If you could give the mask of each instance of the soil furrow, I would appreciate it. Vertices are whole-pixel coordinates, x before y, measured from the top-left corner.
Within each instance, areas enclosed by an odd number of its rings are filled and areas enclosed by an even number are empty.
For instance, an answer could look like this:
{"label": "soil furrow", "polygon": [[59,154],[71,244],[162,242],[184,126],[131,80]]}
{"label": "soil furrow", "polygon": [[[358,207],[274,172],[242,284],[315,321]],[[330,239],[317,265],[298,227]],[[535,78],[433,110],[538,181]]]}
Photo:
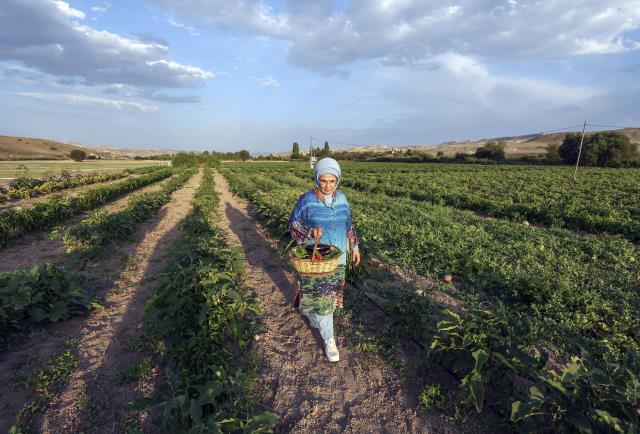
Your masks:
{"label": "soil furrow", "polygon": [[[15,240],[2,250],[3,260],[0,264],[0,272],[12,271],[19,268],[29,268],[47,262],[63,264],[69,260],[65,254],[65,246],[61,237],[50,239],[50,231],[35,231],[30,232]],[[119,212],[125,208],[131,195],[139,193],[158,191],[171,177],[126,194],[126,195],[107,204],[100,206],[95,210],[103,210],[108,213]],[[64,222],[61,226],[66,228],[76,225],[89,216],[84,212]]]}
{"label": "soil furrow", "polygon": [[383,363],[371,366],[360,353],[347,345],[348,339],[340,334],[344,331],[336,327],[336,335],[341,361],[333,364],[327,361],[319,334],[309,327],[308,323],[289,303],[293,293],[294,276],[290,273],[288,264],[277,254],[276,243],[257,220],[250,203],[231,194],[226,181],[219,173],[214,179],[221,196],[221,224],[229,233],[230,241],[243,249],[247,263],[248,286],[253,288],[261,303],[264,332],[257,336],[254,346],[260,369],[258,390],[263,393],[261,405],[274,411],[279,420],[276,432],[350,432],[365,433],[402,432],[449,432],[454,430],[437,415],[430,415],[418,410],[415,395],[407,390],[403,380],[395,370]]}
{"label": "soil furrow", "polygon": [[[171,201],[163,206],[155,216],[141,225],[130,242],[119,243],[111,248],[107,256],[87,262],[84,272],[90,279],[88,286],[99,288],[98,293],[104,296],[104,308],[90,313],[88,317],[78,317],[34,331],[19,348],[14,349],[3,356],[0,371],[0,384],[8,385],[21,375],[34,370],[47,358],[63,349],[66,340],[78,341],[78,366],[58,399],[34,425],[34,431],[48,433],[63,433],[89,431],[96,432],[125,432],[125,413],[128,402],[141,394],[149,394],[153,388],[153,379],[125,385],[115,385],[113,375],[140,358],[141,354],[131,347],[131,340],[136,336],[143,321],[145,301],[160,284],[158,273],[165,268],[169,259],[168,249],[180,236],[182,222],[192,210],[192,199],[203,174],[199,173],[188,181],[184,187],[173,193]],[[4,390],[0,399],[0,431],[6,432],[14,421],[11,415],[24,403],[33,398],[32,393],[20,387],[10,396]]]}

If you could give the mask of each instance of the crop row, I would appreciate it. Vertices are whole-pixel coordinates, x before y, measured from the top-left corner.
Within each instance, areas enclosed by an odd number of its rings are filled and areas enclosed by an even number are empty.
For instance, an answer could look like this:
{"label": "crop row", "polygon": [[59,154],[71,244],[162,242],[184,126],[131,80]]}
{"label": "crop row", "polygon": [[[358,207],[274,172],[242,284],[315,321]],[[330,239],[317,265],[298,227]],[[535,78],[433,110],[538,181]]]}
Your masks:
{"label": "crop row", "polygon": [[213,187],[213,180],[210,169],[205,169],[203,181],[196,194],[195,211],[185,222],[182,236],[176,247],[176,260],[166,273],[167,281],[148,302],[146,319],[157,332],[166,348],[167,372],[167,386],[165,391],[151,398],[139,400],[134,407],[138,409],[156,407],[162,410],[162,419],[157,427],[160,432],[263,432],[275,423],[275,417],[267,412],[254,412],[250,397],[252,382],[255,374],[249,365],[247,354],[253,337],[255,320],[260,311],[257,299],[246,296],[241,283],[244,274],[242,261],[238,251],[229,247],[218,227],[218,196]]}
{"label": "crop row", "polygon": [[125,240],[133,233],[139,224],[152,216],[159,208],[170,200],[171,194],[182,186],[194,173],[196,169],[189,169],[169,180],[159,191],[135,194],[130,197],[125,208],[119,212],[108,214],[102,210],[98,211],[91,217],[72,227],[66,231],[63,238],[69,252],[80,250],[85,251],[117,241]]}
{"label": "crop row", "polygon": [[[552,318],[577,333],[592,338],[604,352],[618,348],[622,353],[627,345],[639,346],[640,336],[637,331],[640,302],[636,299],[640,288],[640,249],[630,242],[615,236],[583,236],[560,229],[538,228],[505,221],[495,221],[479,218],[470,212],[424,203],[417,207],[415,202],[404,198],[389,199],[383,195],[367,194],[347,189],[358,227],[368,248],[424,275],[452,274],[475,289],[495,296],[520,309],[533,311],[542,318]],[[299,195],[310,183],[295,175],[281,171],[278,176],[253,172],[248,178],[244,170],[245,179],[235,181],[236,186],[245,183],[244,194],[263,190],[273,197],[265,198],[254,194],[252,199],[270,208],[269,218],[285,224],[291,208]]]}
{"label": "crop row", "polygon": [[[81,275],[64,267],[47,263],[30,269],[22,269],[0,274],[0,330],[5,341],[11,332],[20,330],[32,323],[39,323],[44,321],[55,322],[66,319],[91,307],[99,307],[99,305],[83,287],[83,279]],[[134,195],[123,212],[105,216],[104,220],[110,222],[112,228],[116,228],[118,234],[107,234],[104,226],[94,229],[94,233],[102,235],[101,242],[114,241],[116,236],[121,239],[134,230],[137,224],[151,215],[160,206],[168,200],[170,194],[182,185],[193,174],[194,170],[188,170],[169,180],[160,192]],[[90,240],[83,240],[87,247],[97,247],[97,237]],[[89,230],[90,226],[86,220],[79,225]]]}
{"label": "crop row", "polygon": [[26,208],[13,208],[0,212],[0,247],[4,247],[11,240],[31,231],[49,229],[68,218],[106,203],[122,195],[159,181],[172,175],[172,169],[163,168],[141,176],[124,180],[110,185],[101,185],[89,188],[76,196],[54,194],[46,199]]}
{"label": "crop row", "polygon": [[[585,231],[620,234],[635,242],[640,241],[640,169],[616,169],[586,168],[577,181],[573,180],[571,171],[565,167],[482,166],[432,164],[407,166],[400,164],[352,163],[345,164],[342,185],[368,193],[383,193],[392,197],[406,197],[435,204],[476,211],[485,215]],[[289,170],[299,175],[308,174],[308,168],[299,166],[286,167],[281,170]],[[272,172],[273,168],[260,165],[252,169]]]}
{"label": "crop row", "polygon": [[[634,388],[638,378],[637,364],[627,362],[639,347],[639,311],[640,253],[632,243],[616,237],[585,237],[564,230],[528,227],[508,221],[493,221],[479,218],[470,212],[424,203],[416,207],[416,202],[405,198],[389,199],[387,195],[368,194],[346,189],[365,251],[374,252],[425,275],[454,274],[466,289],[505,305],[504,318],[512,318],[515,324],[491,327],[498,320],[478,314],[451,324],[443,322],[439,330],[441,337],[433,350],[456,356],[449,362],[465,371],[462,385],[469,389],[471,399],[482,407],[484,386],[505,378],[505,370],[528,376],[529,380],[560,386],[547,388],[540,385],[527,397],[512,400],[514,421],[522,422],[536,412],[574,417],[576,412],[567,410],[569,405],[592,405],[590,426],[614,426],[605,421],[608,416],[625,419],[621,426],[629,428],[633,422]],[[224,172],[235,191],[253,201],[266,219],[284,229],[291,209],[300,194],[311,185],[309,181],[282,170],[268,176],[252,169],[253,173],[235,168]],[[549,353],[558,351],[570,362],[565,365],[566,374],[544,369]],[[602,384],[581,399],[575,397],[584,392],[584,385],[597,380]],[[554,375],[561,375],[564,383],[556,381]],[[612,403],[606,404],[607,395],[612,397]],[[567,424],[575,427],[576,420]]]}
{"label": "crop row", "polygon": [[[551,178],[546,174],[535,174],[541,176],[534,179],[521,173],[494,174],[488,173],[455,174],[442,172],[423,174],[416,176],[399,176],[387,174],[373,175],[361,175],[356,172],[342,184],[364,192],[379,192],[394,197],[408,197],[412,199],[477,211],[489,216],[504,217],[520,221],[525,220],[546,225],[596,232],[618,233],[634,241],[640,241],[640,173],[634,170],[626,180],[635,184],[635,190],[628,191],[603,184],[596,186],[591,183],[577,184],[565,174],[562,178]],[[621,176],[616,182],[618,188]]]}
{"label": "crop row", "polygon": [[[389,200],[384,196],[345,190],[353,205],[356,221],[369,248],[423,275],[453,274],[473,288],[494,296],[520,309],[535,312],[540,318],[551,318],[575,332],[592,338],[604,351],[627,347],[630,343],[640,349],[640,335],[637,331],[640,324],[640,302],[637,297],[640,290],[640,249],[628,241],[613,236],[587,237],[559,229],[528,227],[508,221],[493,221],[479,218],[470,212],[434,205],[415,206],[415,202],[402,198]],[[302,188],[306,183],[302,178],[288,177],[289,185],[297,181]]]}
{"label": "crop row", "polygon": [[[467,400],[481,413],[486,400],[513,425],[514,430],[521,432],[583,432],[587,433],[614,432],[623,433],[638,432],[640,417],[637,410],[640,403],[640,353],[630,347],[621,358],[596,357],[584,347],[561,362],[549,356],[546,338],[550,333],[563,335],[562,329],[558,330],[556,324],[540,322],[527,313],[515,311],[498,302],[497,304],[482,303],[471,307],[464,316],[445,310],[446,318],[438,322],[430,347],[429,358],[453,372],[460,379],[460,388],[467,393]],[[567,332],[563,338],[570,340],[576,338]]]}
{"label": "crop row", "polygon": [[28,185],[9,189],[5,192],[0,192],[0,203],[6,202],[12,200],[32,197],[37,195],[44,194],[71,188],[120,179],[129,176],[131,171],[115,172],[101,173],[99,172],[73,176],[70,175],[57,177],[52,179],[27,183]]}
{"label": "crop row", "polygon": [[62,267],[50,264],[45,264],[28,269],[22,269],[0,274],[0,333],[5,343],[10,334],[23,328],[23,323],[37,323],[45,321],[55,322],[66,319],[79,312],[83,312],[92,307],[99,307],[97,303],[84,288],[82,282],[82,277],[77,273]]}

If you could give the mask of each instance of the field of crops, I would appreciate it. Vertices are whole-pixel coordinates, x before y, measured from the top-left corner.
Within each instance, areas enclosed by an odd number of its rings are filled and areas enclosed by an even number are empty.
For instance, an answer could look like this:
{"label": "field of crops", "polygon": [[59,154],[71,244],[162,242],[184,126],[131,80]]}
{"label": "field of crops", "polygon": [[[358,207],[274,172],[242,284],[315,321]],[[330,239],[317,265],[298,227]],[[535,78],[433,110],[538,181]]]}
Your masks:
{"label": "field of crops", "polygon": [[[273,415],[254,411],[249,390],[254,373],[248,367],[248,358],[235,356],[246,353],[254,332],[254,319],[260,312],[257,301],[245,295],[242,286],[243,265],[238,252],[228,247],[218,227],[218,199],[210,167],[153,167],[120,172],[118,176],[70,177],[55,188],[42,190],[42,184],[20,186],[22,197],[45,195],[27,207],[10,206],[0,212],[0,249],[32,258],[30,267],[0,273],[0,357],[5,368],[0,371],[1,381],[22,397],[14,400],[7,395],[0,399],[0,431],[35,432],[60,423],[70,411],[56,408],[65,390],[73,390],[74,374],[88,361],[83,347],[103,346],[103,364],[113,363],[119,369],[106,377],[109,390],[101,389],[101,373],[92,373],[91,387],[73,400],[73,410],[80,415],[74,431],[116,425],[123,430],[135,430],[137,420],[153,410],[155,416],[148,432],[183,432],[210,429],[251,432],[273,425]],[[138,262],[163,263],[161,285],[155,284],[148,310],[135,326],[135,334],[120,340],[99,339],[100,335],[109,336],[109,322],[119,321],[116,308],[125,288],[133,302],[146,285],[144,274],[151,265],[141,267],[135,277]],[[172,251],[161,249],[136,254],[142,245],[152,245],[170,235],[170,228],[179,223],[180,236],[171,243]],[[39,249],[47,247],[57,253],[53,262],[38,262]],[[163,385],[153,392],[140,393],[141,384],[156,382],[161,372]],[[50,240],[35,236],[27,244],[21,241],[32,233],[51,229]],[[101,330],[96,336],[86,335],[84,320]],[[64,190],[77,184],[86,187],[75,195],[65,194]],[[124,345],[110,363],[108,348]],[[144,298],[130,308],[143,312]],[[108,401],[119,395],[130,397],[121,403]],[[180,202],[161,211],[172,199]],[[122,205],[104,207],[118,200]],[[179,197],[191,197],[185,204]],[[157,218],[158,226],[148,223]],[[226,350],[234,347],[234,356]]]}
{"label": "field of crops", "polygon": [[137,160],[86,160],[81,162],[77,162],[69,160],[53,161],[33,160],[27,160],[17,161],[14,160],[10,161],[0,161],[0,179],[13,179],[21,176],[40,177],[48,173],[57,173],[64,170],[73,173],[79,173],[97,171],[108,172],[129,169],[136,169],[142,167],[153,167],[168,164],[163,161]]}
{"label": "field of crops", "polygon": [[[371,163],[344,163],[340,189],[348,196],[365,264],[346,270],[355,291],[345,293],[345,309],[335,315],[339,338],[351,347],[341,368],[352,375],[351,388],[373,396],[387,385],[365,379],[384,366],[420,386],[413,396],[423,410],[408,419],[414,424],[434,409],[461,431],[606,432],[639,432],[640,413],[640,169],[583,169],[575,182],[570,168],[549,167]],[[45,182],[24,183],[7,193],[0,214],[0,251],[6,258],[0,278],[0,380],[19,393],[20,399],[0,395],[0,431],[35,432],[46,426],[72,426],[76,432],[115,426],[121,431],[206,432],[249,432],[291,428],[295,422],[282,417],[284,410],[256,404],[256,397],[275,387],[287,402],[294,398],[312,419],[318,410],[306,403],[307,396],[290,383],[278,387],[292,348],[318,349],[303,337],[278,334],[280,321],[287,315],[295,331],[304,323],[282,298],[266,300],[287,266],[267,241],[255,252],[265,263],[259,267],[229,243],[227,229],[245,240],[258,237],[256,216],[241,213],[227,187],[253,204],[259,218],[287,243],[289,214],[298,198],[311,187],[311,171],[307,164],[225,163],[215,170],[194,158],[194,164],[62,177]],[[276,359],[270,383],[260,383],[261,367],[254,359],[257,342]],[[324,359],[316,356],[297,362],[325,372]],[[420,350],[406,354],[398,349],[404,340]],[[91,377],[81,395],[77,384]],[[251,293],[247,280],[263,290]]]}
{"label": "field of crops", "polygon": [[[425,312],[421,322],[432,326],[416,336],[431,350],[427,356],[455,373],[470,403],[480,412],[489,404],[517,429],[535,427],[546,430],[605,432],[637,432],[640,414],[640,256],[640,170],[583,169],[574,183],[571,168],[553,167],[372,164],[343,164],[342,190],[347,195],[362,242],[362,250],[423,276],[438,280],[445,274],[451,274],[467,309],[462,315],[438,308],[439,322],[433,323],[433,310]],[[283,231],[296,199],[311,186],[311,172],[307,165],[264,164],[227,164],[222,171],[236,193],[252,201],[266,222]]]}

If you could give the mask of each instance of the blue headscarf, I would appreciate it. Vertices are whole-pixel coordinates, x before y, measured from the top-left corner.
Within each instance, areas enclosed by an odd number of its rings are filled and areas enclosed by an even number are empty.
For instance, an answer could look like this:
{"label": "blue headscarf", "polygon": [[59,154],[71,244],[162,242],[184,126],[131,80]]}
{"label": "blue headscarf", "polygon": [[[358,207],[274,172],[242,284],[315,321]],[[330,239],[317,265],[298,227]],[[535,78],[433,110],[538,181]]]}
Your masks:
{"label": "blue headscarf", "polygon": [[326,157],[320,160],[319,160],[315,167],[314,172],[314,178],[316,186],[320,189],[319,181],[319,177],[326,174],[330,174],[336,176],[338,183],[341,176],[341,171],[339,163],[335,159],[328,157]]}

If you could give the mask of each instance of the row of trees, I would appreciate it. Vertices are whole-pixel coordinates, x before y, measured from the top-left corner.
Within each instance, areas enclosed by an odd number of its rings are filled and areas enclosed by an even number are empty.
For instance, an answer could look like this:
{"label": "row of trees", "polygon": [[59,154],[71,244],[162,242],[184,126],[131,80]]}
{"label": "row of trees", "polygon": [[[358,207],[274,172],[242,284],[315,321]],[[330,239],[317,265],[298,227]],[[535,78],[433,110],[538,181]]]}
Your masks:
{"label": "row of trees", "polygon": [[[74,161],[79,162],[88,159],[93,160],[103,158],[93,154],[86,155],[88,154],[84,151],[76,149],[71,151],[67,156]],[[170,160],[173,158],[172,154],[155,154],[157,155],[143,156],[134,156],[134,160],[157,160],[159,161]]]}
{"label": "row of trees", "polygon": [[[548,145],[546,154],[537,163],[556,163],[575,164],[580,153],[580,165],[586,166],[609,167],[618,167],[635,165],[639,163],[638,146],[630,141],[629,137],[623,134],[615,132],[601,132],[585,135],[581,154],[580,149],[581,134],[575,133],[567,134],[561,144],[553,143]],[[489,160],[500,162],[506,160],[505,148],[507,144],[503,141],[488,141],[485,145],[475,150],[473,157],[478,160]],[[458,154],[452,159],[473,162],[468,154]],[[520,158],[524,162],[529,162],[532,157]],[[438,156],[441,161],[445,155],[438,151]],[[423,159],[423,161],[434,160],[431,156]]]}
{"label": "row of trees", "polygon": [[[329,156],[332,154],[329,144],[326,140],[323,148],[317,147],[319,148],[311,148],[311,153],[315,156],[321,158]],[[305,158],[305,155],[300,152],[300,147],[298,143],[294,142],[292,146],[291,160],[299,160]]]}
{"label": "row of trees", "polygon": [[[446,157],[440,150],[435,157],[430,154],[415,154],[409,151],[401,155],[382,155],[378,153],[332,152],[327,141],[322,148],[312,148],[313,155],[321,158],[329,156],[342,160],[369,161],[446,162],[501,162],[506,160],[505,141],[488,141],[485,145],[477,149],[474,154],[457,154],[453,157]],[[585,136],[580,157],[580,165],[587,166],[615,167],[639,165],[640,161],[637,144],[631,142],[628,136],[615,132],[599,132]],[[512,159],[508,162],[537,163],[575,164],[579,151],[581,134],[571,133],[566,135],[562,144],[552,143],[547,146],[546,153],[538,157],[524,157],[516,160]],[[241,150],[236,152],[180,152],[173,157],[173,164],[193,164],[218,162],[222,160],[236,160],[245,161],[251,158],[249,151]],[[290,160],[300,160],[307,157],[300,150],[300,144],[293,142]],[[88,157],[82,150],[72,150],[68,156],[77,161],[81,161]],[[282,157],[260,156],[258,160],[280,160]]]}
{"label": "row of trees", "polygon": [[[472,153],[457,153],[453,156],[446,156],[441,150],[435,155],[428,153],[418,153],[409,151],[393,154],[374,152],[333,152],[332,157],[339,160],[352,161],[406,162],[478,163],[485,164],[493,162],[506,162],[520,164],[575,164],[578,154],[581,134],[568,134],[561,144],[556,143],[548,145],[546,153],[535,156],[524,156],[517,158],[506,158],[506,141],[489,141]],[[617,167],[640,166],[640,160],[637,145],[631,142],[628,136],[615,132],[603,132],[586,135],[580,159],[580,164],[586,166]]]}
{"label": "row of trees", "polygon": [[581,134],[573,133],[567,135],[561,144],[553,143],[547,145],[547,151],[546,156],[548,160],[555,162],[562,162],[568,164],[575,164],[580,153],[580,159],[579,164],[585,166],[612,167],[618,167],[637,164],[639,159],[638,148],[636,144],[631,142],[628,136],[615,132],[600,132],[585,136],[581,153],[579,151],[581,138]]}
{"label": "row of trees", "polygon": [[505,160],[506,156],[505,151],[506,143],[503,141],[488,141],[485,145],[475,150],[475,157],[479,159],[488,159],[497,161],[501,161]]}
{"label": "row of trees", "polygon": [[213,152],[205,151],[200,153],[198,152],[179,152],[172,157],[172,164],[175,166],[179,166],[183,165],[192,167],[201,164],[206,164],[213,167],[223,160],[247,161],[251,158],[250,153],[246,150],[242,150],[237,152],[221,152],[211,151]]}

